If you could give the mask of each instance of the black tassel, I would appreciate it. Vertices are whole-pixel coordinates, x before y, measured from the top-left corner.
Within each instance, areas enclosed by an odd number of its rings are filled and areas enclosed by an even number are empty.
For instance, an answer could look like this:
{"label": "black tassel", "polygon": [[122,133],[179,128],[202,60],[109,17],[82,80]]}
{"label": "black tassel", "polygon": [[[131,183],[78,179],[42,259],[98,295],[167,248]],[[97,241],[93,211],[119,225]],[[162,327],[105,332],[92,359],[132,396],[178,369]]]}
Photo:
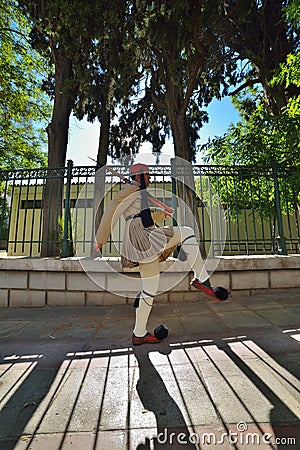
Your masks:
{"label": "black tassel", "polygon": [[133,306],[134,308],[138,308],[139,306],[139,304],[141,292],[139,292],[136,297],[134,301]]}
{"label": "black tassel", "polygon": [[149,207],[148,199],[145,182],[144,173],[141,173],[141,217],[143,225],[146,228],[154,225],[154,221],[153,221]]}

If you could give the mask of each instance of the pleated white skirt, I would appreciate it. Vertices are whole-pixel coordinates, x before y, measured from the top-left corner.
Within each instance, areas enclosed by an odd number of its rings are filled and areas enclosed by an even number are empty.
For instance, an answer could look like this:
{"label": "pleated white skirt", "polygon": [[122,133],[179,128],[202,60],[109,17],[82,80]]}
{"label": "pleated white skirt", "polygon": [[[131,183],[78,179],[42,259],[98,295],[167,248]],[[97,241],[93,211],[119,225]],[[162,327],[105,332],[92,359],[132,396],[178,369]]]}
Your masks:
{"label": "pleated white skirt", "polygon": [[130,219],[125,225],[121,257],[122,267],[133,267],[138,265],[138,263],[156,256],[163,260],[161,257],[168,242],[174,233],[173,227],[167,226],[159,227],[155,225],[147,228],[143,226],[141,218],[139,217]]}

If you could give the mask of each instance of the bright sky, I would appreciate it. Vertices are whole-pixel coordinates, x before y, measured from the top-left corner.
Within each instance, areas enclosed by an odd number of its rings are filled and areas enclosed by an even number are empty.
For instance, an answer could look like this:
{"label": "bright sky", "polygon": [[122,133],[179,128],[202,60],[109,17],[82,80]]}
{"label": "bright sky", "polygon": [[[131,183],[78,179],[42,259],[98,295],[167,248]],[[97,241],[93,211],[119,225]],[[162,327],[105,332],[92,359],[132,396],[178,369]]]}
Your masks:
{"label": "bright sky", "polygon": [[[98,148],[99,134],[100,127],[98,122],[88,123],[85,119],[80,121],[71,116],[70,127],[69,141],[67,153],[67,159],[72,159],[75,166],[90,166],[95,164],[89,158],[96,160]],[[221,101],[215,100],[208,106],[209,123],[204,125],[201,131],[200,143],[206,143],[209,137],[212,138],[224,134],[231,123],[236,123],[239,119],[239,114],[232,104],[230,98],[226,97]],[[155,158],[153,155],[153,161],[148,160],[151,152],[151,145],[144,144],[142,149],[140,155],[136,157],[136,162],[145,162],[155,164]],[[163,157],[161,163],[167,164],[166,160],[174,156],[173,144],[170,140],[163,148]],[[200,154],[197,159],[197,163],[202,163]],[[147,153],[147,161],[144,160]]]}

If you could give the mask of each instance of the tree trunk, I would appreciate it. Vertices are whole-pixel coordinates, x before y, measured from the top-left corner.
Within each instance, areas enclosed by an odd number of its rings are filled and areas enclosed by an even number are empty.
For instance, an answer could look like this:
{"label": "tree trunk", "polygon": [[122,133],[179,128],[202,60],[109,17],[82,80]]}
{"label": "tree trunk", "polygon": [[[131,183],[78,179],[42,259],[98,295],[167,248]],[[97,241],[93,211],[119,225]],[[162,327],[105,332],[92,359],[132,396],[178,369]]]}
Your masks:
{"label": "tree trunk", "polygon": [[[52,119],[47,128],[48,140],[48,169],[65,168],[68,139],[69,121],[73,103],[71,96],[66,90],[66,83],[72,79],[72,63],[65,53],[63,46],[60,43],[57,48],[55,45],[52,49],[55,62],[55,92]],[[61,250],[62,216],[64,193],[64,178],[62,174],[57,173],[55,178],[51,175],[46,181],[44,194],[43,219],[43,234],[41,256],[58,256]]]}
{"label": "tree trunk", "polygon": [[[100,130],[99,145],[97,157],[97,170],[101,169],[101,168],[106,166],[107,162],[108,151],[109,145],[109,139],[111,116],[111,112],[109,108],[105,107],[103,112],[101,116],[100,125],[101,125]],[[95,210],[94,219],[94,235],[95,235],[100,223],[104,210],[104,203],[105,181],[105,169],[102,170],[96,173],[94,191],[94,212]],[[94,249],[92,245],[90,252],[91,256],[96,256]]]}
{"label": "tree trunk", "polygon": [[[200,250],[203,258],[207,256],[201,226],[198,208],[198,203],[195,192],[195,185],[193,173],[190,164],[184,164],[184,174],[181,176],[180,169],[177,178],[177,194],[182,201],[186,204],[192,213],[193,217],[186,213],[185,208],[180,208],[180,217],[184,224],[193,228],[195,228],[194,218],[199,231],[200,246]],[[174,143],[175,156],[184,160],[190,163],[192,162],[192,153],[189,140],[189,134],[187,120],[185,112],[178,113],[177,111],[173,112],[175,108],[169,112],[169,117]]]}
{"label": "tree trunk", "polygon": [[[100,131],[99,144],[97,158],[97,169],[104,167],[107,163],[107,159],[109,151],[109,145],[112,109],[113,107],[114,89],[115,83],[114,78],[115,74],[113,68],[105,89],[105,97],[103,103],[103,107],[100,120]],[[94,203],[95,216],[94,225],[95,232],[98,229],[104,210],[105,175],[105,173],[101,171],[95,178]],[[91,253],[93,256],[94,251],[92,247]]]}
{"label": "tree trunk", "polygon": [[97,158],[97,168],[102,167],[106,165],[107,164],[107,160],[109,145],[110,126],[111,120],[111,112],[109,109],[105,108],[105,109],[101,116],[100,125],[100,131],[99,144]]}

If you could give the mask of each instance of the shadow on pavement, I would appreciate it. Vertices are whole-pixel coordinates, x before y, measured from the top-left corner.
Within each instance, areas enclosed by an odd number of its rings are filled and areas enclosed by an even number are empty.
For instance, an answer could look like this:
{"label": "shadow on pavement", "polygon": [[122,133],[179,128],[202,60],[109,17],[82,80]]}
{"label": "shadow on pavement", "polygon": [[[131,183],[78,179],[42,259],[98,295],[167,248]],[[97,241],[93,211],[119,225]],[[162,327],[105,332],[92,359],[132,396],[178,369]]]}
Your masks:
{"label": "shadow on pavement", "polygon": [[[191,415],[190,378],[194,381],[195,397],[201,392],[202,402],[208,404],[217,422],[210,424],[227,435],[222,445],[217,441],[220,449],[241,448],[236,442],[230,440],[230,430],[235,429],[237,422],[229,422],[228,417],[236,417],[234,409],[236,404],[260,438],[268,431],[272,436],[269,442],[256,448],[300,449],[299,394],[299,384],[294,383],[300,372],[299,361],[300,347],[291,330],[277,329],[242,330],[242,334],[222,332],[193,336],[188,339],[175,338],[160,346],[144,346],[132,349],[125,340],[119,340],[112,345],[106,340],[61,339],[54,342],[31,341],[17,342],[10,339],[0,343],[0,450],[12,450],[17,447],[25,450],[42,448],[39,435],[57,436],[52,450],[68,449],[67,433],[90,433],[90,444],[86,441],[85,450],[103,449],[102,442],[108,442],[106,448],[110,450],[131,449],[193,449],[204,448],[201,434],[205,425],[205,416],[195,420],[196,408]],[[154,437],[149,436],[147,418],[143,424],[142,408],[154,413]],[[269,410],[268,423],[261,423],[260,406]],[[132,411],[136,411],[140,418],[138,434],[133,433],[135,417]],[[297,444],[288,442],[287,438],[295,438]],[[173,385],[165,382],[170,379],[174,380]],[[137,392],[135,406],[132,399]],[[200,436],[197,443],[194,436]],[[188,439],[193,434],[194,440]]]}
{"label": "shadow on pavement", "polygon": [[[182,445],[189,450],[198,448],[189,441],[190,433],[180,408],[168,391],[161,377],[151,361],[149,356],[150,348],[142,345],[141,347],[134,348],[134,354],[138,362],[139,368],[139,378],[136,385],[137,392],[145,409],[153,412],[156,418],[157,430],[157,438],[153,439],[151,449],[159,450],[170,446],[175,450],[182,448]],[[172,352],[172,348],[166,344],[160,344],[159,352],[167,355]],[[137,448],[139,450],[150,450],[150,441],[147,437],[145,445],[140,443]],[[182,442],[187,442],[187,444],[182,444]]]}

